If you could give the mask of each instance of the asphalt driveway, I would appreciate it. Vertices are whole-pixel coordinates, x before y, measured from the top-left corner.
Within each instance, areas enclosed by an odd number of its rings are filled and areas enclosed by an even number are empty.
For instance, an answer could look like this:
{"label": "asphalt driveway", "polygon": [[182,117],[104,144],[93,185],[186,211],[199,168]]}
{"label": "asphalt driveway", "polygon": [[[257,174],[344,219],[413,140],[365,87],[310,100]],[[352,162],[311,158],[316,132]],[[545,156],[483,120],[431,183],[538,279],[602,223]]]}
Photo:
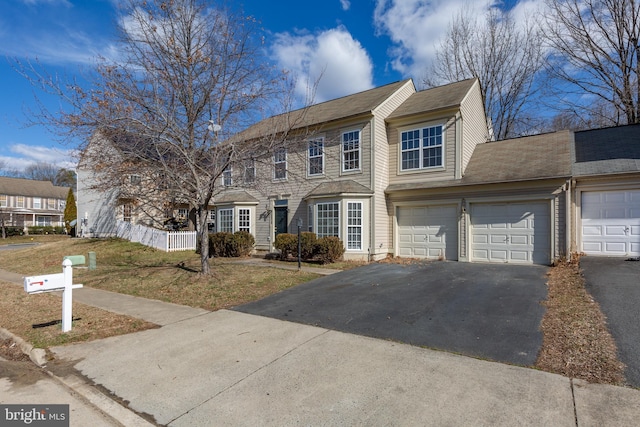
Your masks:
{"label": "asphalt driveway", "polygon": [[640,261],[631,261],[624,258],[610,258],[586,256],[580,259],[580,265],[585,281],[587,289],[600,306],[607,319],[609,329],[617,345],[619,359],[628,366],[625,371],[627,381],[630,385],[640,388]]}
{"label": "asphalt driveway", "polygon": [[297,322],[350,333],[385,339],[523,366],[532,366],[535,362],[542,343],[540,324],[545,309],[540,303],[547,297],[546,276],[549,267],[538,266],[483,264],[455,262],[431,262],[408,265],[376,263],[317,279],[252,303],[237,307],[237,311]]}

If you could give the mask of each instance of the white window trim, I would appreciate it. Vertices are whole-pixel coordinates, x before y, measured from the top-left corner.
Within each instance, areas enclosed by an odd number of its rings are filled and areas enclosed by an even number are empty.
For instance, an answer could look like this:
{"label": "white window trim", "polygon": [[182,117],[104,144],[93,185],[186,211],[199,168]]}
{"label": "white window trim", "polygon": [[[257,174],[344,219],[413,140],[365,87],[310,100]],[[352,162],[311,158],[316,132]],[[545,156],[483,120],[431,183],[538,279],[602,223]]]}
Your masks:
{"label": "white window trim", "polygon": [[[273,162],[274,166],[273,171],[273,180],[278,181],[286,181],[288,178],[288,153],[286,148],[282,148],[275,151],[273,155]],[[277,169],[277,165],[284,163],[284,177],[277,177],[276,174]],[[284,160],[277,161],[276,156],[278,154],[284,154]]]}
{"label": "white window trim", "polygon": [[[331,236],[336,236],[341,239],[341,224],[341,206],[340,208],[341,203],[338,201],[329,201],[327,202],[319,202],[314,205],[314,212],[315,216],[314,221],[315,221],[314,226],[315,232],[318,237]],[[319,211],[318,207],[322,205],[333,205],[337,206],[337,220],[338,222],[336,226],[337,231],[337,235],[335,234],[320,234],[321,229],[319,223],[320,218]]]}
{"label": "white window trim", "polygon": [[25,206],[25,197],[23,196],[16,196],[16,208],[24,208]]}
{"label": "white window trim", "polygon": [[[362,171],[362,144],[361,131],[358,129],[354,130],[349,130],[342,133],[341,138],[341,171],[344,173],[353,173]],[[344,136],[350,133],[357,133],[358,137],[358,146],[357,150],[350,150],[345,153],[344,144]],[[345,154],[348,152],[357,152],[358,158],[358,167],[351,169],[346,169]]]}
{"label": "white window trim", "polygon": [[0,207],[8,207],[8,205],[9,197],[6,195],[0,195]]}
{"label": "white window trim", "polygon": [[[363,246],[364,218],[364,203],[361,201],[346,201],[346,209],[347,213],[346,218],[346,243],[345,241],[347,251],[362,251]],[[359,247],[355,248],[351,248],[349,247],[351,243],[349,240],[350,236],[349,229],[351,228],[356,228],[360,230],[359,234],[360,238],[359,243]],[[349,224],[350,217],[349,215],[351,211],[350,205],[359,205],[358,209],[359,213],[359,217],[360,225],[355,225]]]}
{"label": "white window trim", "polygon": [[[233,168],[229,165],[222,173],[222,185],[225,187],[231,187],[233,184],[233,177],[232,172],[233,174]],[[227,176],[228,178],[229,183],[227,185]]]}
{"label": "white window trim", "polygon": [[[307,145],[307,177],[320,177],[325,175],[326,164],[325,159],[325,141],[324,137],[319,137],[308,140]],[[311,158],[320,158],[322,162],[322,171],[319,173],[311,173]],[[321,156],[316,156],[318,155],[312,157],[310,152],[311,148],[311,144],[316,144],[321,143]]]}
{"label": "white window trim", "polygon": [[[445,169],[446,157],[445,144],[446,136],[446,126],[441,123],[432,123],[430,124],[423,124],[416,126],[412,126],[398,129],[398,164],[399,172],[404,173],[409,173],[430,170],[441,170]],[[441,127],[441,160],[441,164],[437,166],[429,166],[425,167],[423,164],[423,152],[425,147],[423,147],[423,131],[430,128],[434,128],[436,127]],[[413,168],[403,169],[403,163],[402,154],[408,150],[402,150],[402,134],[406,132],[410,132],[413,131],[420,131],[418,152],[419,168]]]}
{"label": "white window trim", "polygon": [[[234,231],[234,209],[232,208],[221,208],[223,209],[218,209],[217,216],[218,220],[217,229],[220,232],[228,232],[233,233]],[[224,218],[228,211],[229,213],[230,211],[231,227],[231,231],[228,231],[225,226],[224,228],[222,222]]]}
{"label": "white window trim", "polygon": [[39,197],[33,197],[32,202],[34,210],[35,209],[42,209],[42,199]]}
{"label": "white window trim", "polygon": [[[237,231],[245,231],[251,234],[252,228],[251,214],[252,210],[250,208],[246,207],[239,207],[237,208],[238,214],[238,219],[237,223],[238,223]],[[245,226],[243,225],[243,221],[242,214],[243,216],[243,211],[246,211],[246,216],[247,214],[246,220],[249,224]]]}
{"label": "white window trim", "polygon": [[49,198],[48,200],[47,198],[47,209],[51,210],[55,210],[56,207],[55,202],[56,202],[55,199],[53,199]]}

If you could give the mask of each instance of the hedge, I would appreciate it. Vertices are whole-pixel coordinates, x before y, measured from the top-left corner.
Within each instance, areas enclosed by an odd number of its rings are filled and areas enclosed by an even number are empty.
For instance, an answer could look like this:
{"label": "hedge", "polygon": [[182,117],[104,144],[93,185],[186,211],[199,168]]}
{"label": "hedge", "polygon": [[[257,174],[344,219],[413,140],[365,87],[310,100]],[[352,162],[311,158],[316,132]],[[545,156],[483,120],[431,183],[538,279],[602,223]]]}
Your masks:
{"label": "hedge", "polygon": [[241,257],[250,255],[254,247],[255,239],[251,234],[245,231],[239,231],[234,233],[224,232],[220,232],[209,234],[209,257]]}
{"label": "hedge", "polygon": [[[24,230],[23,227],[9,226],[5,226],[5,234],[7,237],[14,236],[19,236],[24,234]],[[0,235],[1,237],[1,233],[0,231]]]}
{"label": "hedge", "polygon": [[[341,260],[345,251],[343,243],[338,237],[332,236],[323,237],[318,239],[314,233],[308,232],[303,232],[300,236],[301,253],[300,258],[306,260],[315,260],[324,263],[331,263]],[[297,258],[298,254],[298,238],[296,234],[282,233],[277,235],[273,246],[280,251],[280,258],[285,260],[291,257]]]}
{"label": "hedge", "polygon": [[28,229],[28,234],[31,235],[57,234],[66,234],[66,230],[64,226],[29,226]]}

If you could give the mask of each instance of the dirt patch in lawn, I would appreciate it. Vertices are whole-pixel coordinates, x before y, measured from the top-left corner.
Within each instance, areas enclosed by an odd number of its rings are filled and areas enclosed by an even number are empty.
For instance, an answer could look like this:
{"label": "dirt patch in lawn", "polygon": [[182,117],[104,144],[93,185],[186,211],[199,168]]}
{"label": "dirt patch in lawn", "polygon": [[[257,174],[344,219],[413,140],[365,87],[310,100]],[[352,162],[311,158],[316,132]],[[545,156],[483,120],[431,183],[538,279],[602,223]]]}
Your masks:
{"label": "dirt patch in lawn", "polygon": [[[75,342],[82,342],[135,332],[158,327],[157,325],[138,319],[113,313],[93,307],[74,302],[72,311],[73,317],[72,330],[66,333],[61,333],[62,304],[60,295],[52,293],[28,294],[18,285],[6,282],[0,282],[0,292],[3,296],[0,300],[0,325],[38,348],[43,348]],[[7,349],[5,344],[0,350]],[[9,349],[14,349],[9,345]],[[11,355],[3,352],[2,354]]]}
{"label": "dirt patch in lawn", "polygon": [[576,255],[571,262],[561,262],[550,270],[548,282],[548,298],[543,304],[546,308],[541,327],[543,334],[543,345],[536,364],[537,368],[569,377],[583,379],[590,382],[623,385],[625,381],[624,374],[625,365],[618,360],[616,343],[607,328],[606,319],[599,306],[585,289],[584,279],[579,270],[579,259]]}

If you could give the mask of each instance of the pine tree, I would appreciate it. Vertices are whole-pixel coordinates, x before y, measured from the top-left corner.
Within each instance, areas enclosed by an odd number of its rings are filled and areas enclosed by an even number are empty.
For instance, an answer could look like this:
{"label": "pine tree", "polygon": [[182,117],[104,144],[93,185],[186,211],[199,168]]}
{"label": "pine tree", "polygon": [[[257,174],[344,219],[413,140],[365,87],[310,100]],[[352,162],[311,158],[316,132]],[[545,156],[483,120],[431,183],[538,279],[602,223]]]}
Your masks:
{"label": "pine tree", "polygon": [[68,234],[70,234],[72,227],[70,224],[73,220],[77,220],[77,209],[75,199],[72,188],[69,188],[68,195],[67,194],[66,204],[64,212],[64,217],[65,227]]}

